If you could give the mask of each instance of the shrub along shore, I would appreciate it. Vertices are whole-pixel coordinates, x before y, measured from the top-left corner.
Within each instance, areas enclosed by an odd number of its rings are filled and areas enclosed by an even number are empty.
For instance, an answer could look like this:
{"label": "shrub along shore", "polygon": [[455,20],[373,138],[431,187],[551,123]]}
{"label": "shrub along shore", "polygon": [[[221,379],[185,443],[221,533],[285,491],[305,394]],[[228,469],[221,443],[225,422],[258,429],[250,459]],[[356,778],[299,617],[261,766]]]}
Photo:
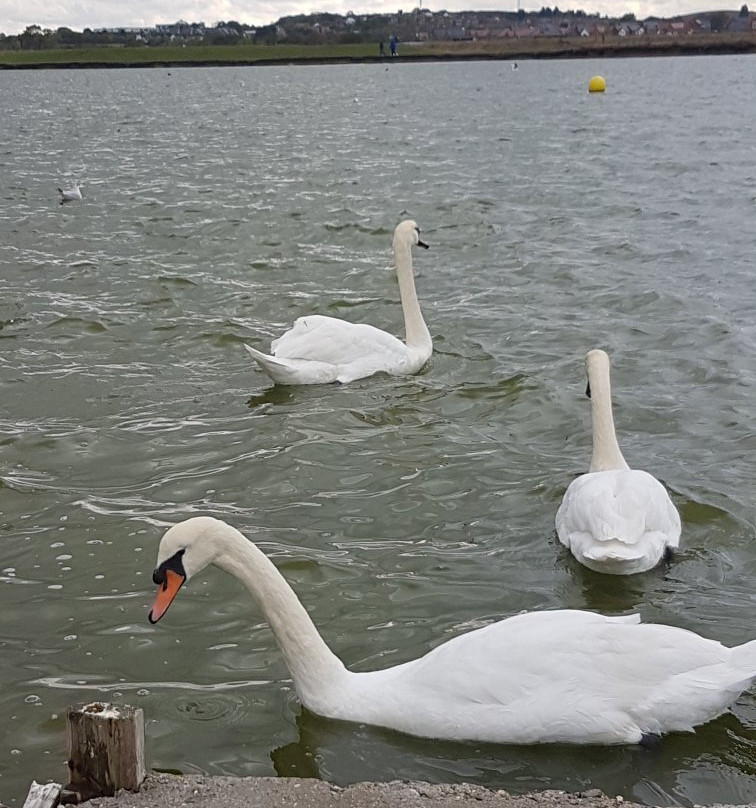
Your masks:
{"label": "shrub along shore", "polygon": [[183,46],[171,45],[131,47],[104,46],[47,50],[0,50],[0,69],[147,67],[213,66],[291,64],[309,64],[475,60],[516,60],[558,58],[591,58],[756,53],[756,34],[699,34],[676,37],[665,36],[586,38],[541,37],[528,40],[508,39],[503,41],[400,43],[397,58],[379,56],[377,43],[341,45],[189,45]]}

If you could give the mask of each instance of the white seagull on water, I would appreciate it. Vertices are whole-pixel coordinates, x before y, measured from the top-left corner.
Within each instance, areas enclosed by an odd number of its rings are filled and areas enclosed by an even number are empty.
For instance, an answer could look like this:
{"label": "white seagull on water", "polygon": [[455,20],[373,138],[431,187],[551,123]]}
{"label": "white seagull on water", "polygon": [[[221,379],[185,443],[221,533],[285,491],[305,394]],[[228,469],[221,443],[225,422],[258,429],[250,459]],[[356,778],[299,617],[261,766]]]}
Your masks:
{"label": "white seagull on water", "polygon": [[75,200],[82,200],[82,195],[80,187],[76,182],[72,186],[66,189],[60,188],[57,189],[61,198],[61,204]]}

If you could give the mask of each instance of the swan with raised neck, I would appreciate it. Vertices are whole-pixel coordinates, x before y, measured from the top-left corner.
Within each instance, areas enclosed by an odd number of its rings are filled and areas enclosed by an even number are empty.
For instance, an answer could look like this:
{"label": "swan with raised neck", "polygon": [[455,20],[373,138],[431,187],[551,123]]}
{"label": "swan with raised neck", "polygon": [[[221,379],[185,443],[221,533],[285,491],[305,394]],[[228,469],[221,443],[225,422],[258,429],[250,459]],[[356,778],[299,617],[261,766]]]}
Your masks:
{"label": "swan with raised neck", "polygon": [[589,472],[572,481],[566,491],[555,520],[557,535],[561,543],[568,548],[579,562],[595,571],[613,574],[633,574],[649,570],[672,555],[673,550],[679,546],[681,527],[679,514],[663,485],[647,472],[629,467],[622,454],[617,440],[613,417],[609,358],[605,351],[596,348],[586,354],[585,361],[588,383],[586,391],[591,400],[592,436],[592,454]]}
{"label": "swan with raised neck", "polygon": [[[453,637],[419,658],[380,671],[350,672],[323,641],[302,604],[271,561],[235,528],[211,517],[194,517],[171,527],[161,540],[154,578],[159,587],[149,619],[153,623],[161,619],[184,582],[212,563],[239,579],[263,611],[291,673],[298,696],[305,707],[324,716],[385,727],[422,737],[509,743],[553,743],[637,744],[668,731],[688,731],[723,712],[756,675],[756,639],[733,649],[673,626],[642,624],[638,615],[606,616],[576,609],[523,613]],[[559,659],[559,665],[543,664],[548,659]]]}
{"label": "swan with raised neck", "polygon": [[265,373],[276,383],[298,385],[337,382],[345,383],[381,372],[393,375],[410,375],[419,372],[432,356],[432,340],[420,308],[415,285],[411,250],[412,246],[429,247],[419,236],[419,228],[413,220],[403,220],[395,229],[392,244],[393,257],[399,286],[405,329],[405,343],[387,332],[367,324],[355,324],[338,318],[316,315],[297,318],[292,328],[271,343],[271,354],[266,354],[245,344],[245,348]]}

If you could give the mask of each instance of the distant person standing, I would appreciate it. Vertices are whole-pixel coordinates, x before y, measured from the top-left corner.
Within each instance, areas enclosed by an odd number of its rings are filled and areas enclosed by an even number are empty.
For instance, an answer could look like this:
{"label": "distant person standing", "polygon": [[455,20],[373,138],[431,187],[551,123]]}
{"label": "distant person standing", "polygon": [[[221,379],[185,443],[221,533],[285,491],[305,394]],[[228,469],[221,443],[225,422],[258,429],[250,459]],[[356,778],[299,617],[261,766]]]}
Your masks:
{"label": "distant person standing", "polygon": [[385,53],[384,42],[381,40],[379,43],[379,56],[381,57],[385,57]]}
{"label": "distant person standing", "polygon": [[392,34],[389,39],[390,54],[393,57],[397,56],[397,50],[398,40],[396,36]]}

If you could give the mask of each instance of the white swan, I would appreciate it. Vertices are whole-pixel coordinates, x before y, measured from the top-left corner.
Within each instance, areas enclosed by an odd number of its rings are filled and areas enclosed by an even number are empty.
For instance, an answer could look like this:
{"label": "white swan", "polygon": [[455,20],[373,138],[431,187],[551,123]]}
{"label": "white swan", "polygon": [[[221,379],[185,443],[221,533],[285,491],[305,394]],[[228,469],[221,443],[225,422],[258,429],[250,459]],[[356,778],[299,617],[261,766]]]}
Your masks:
{"label": "white swan", "polygon": [[158,622],[183,583],[211,563],[240,579],[257,603],[273,631],[303,706],[326,717],[382,726],[421,737],[511,743],[564,742],[602,744],[644,743],[670,731],[688,731],[725,711],[756,675],[756,640],[731,649],[682,628],[641,623],[638,615],[611,617],[584,611],[564,610],[524,613],[455,637],[417,659],[382,670],[351,673],[325,644],[300,601],[270,560],[235,528],[212,517],[194,517],[171,527],[161,539],[154,579],[159,588],[148,620]]}
{"label": "white swan", "polygon": [[404,220],[396,227],[393,239],[393,252],[405,322],[406,344],[389,333],[366,324],[355,324],[336,318],[318,315],[302,317],[296,320],[292,328],[271,344],[272,355],[267,355],[245,344],[247,350],[266,374],[279,384],[297,385],[338,382],[345,383],[381,372],[397,375],[418,373],[432,354],[432,340],[420,310],[415,288],[410,246],[417,245],[427,249],[428,245],[420,240],[418,227],[413,220]]}
{"label": "white swan", "polygon": [[587,394],[591,397],[593,450],[589,472],[575,479],[568,487],[556,516],[556,527],[558,538],[582,564],[596,571],[612,574],[633,574],[651,569],[679,545],[681,530],[679,514],[662,484],[647,472],[629,468],[620,450],[615,433],[612,411],[609,358],[603,350],[592,350],[585,356],[588,381]]}
{"label": "white swan", "polygon": [[61,198],[61,204],[67,202],[82,199],[82,195],[81,190],[78,184],[74,184],[69,188],[65,189],[59,188],[57,189]]}

